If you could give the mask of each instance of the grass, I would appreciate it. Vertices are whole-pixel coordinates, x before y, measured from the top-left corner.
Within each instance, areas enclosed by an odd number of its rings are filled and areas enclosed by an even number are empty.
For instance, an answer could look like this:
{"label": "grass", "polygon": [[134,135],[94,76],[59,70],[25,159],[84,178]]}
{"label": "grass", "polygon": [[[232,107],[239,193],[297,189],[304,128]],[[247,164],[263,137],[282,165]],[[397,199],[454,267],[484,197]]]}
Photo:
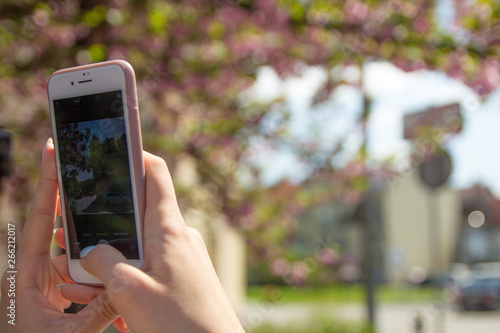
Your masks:
{"label": "grass", "polygon": [[[290,286],[278,286],[274,285],[258,286],[249,286],[247,292],[247,297],[253,299],[268,301],[290,303],[359,303],[365,301],[365,287],[359,284],[335,284],[330,286],[320,287],[303,287],[299,288]],[[379,286],[376,293],[377,301],[385,303],[424,302],[428,302],[432,300],[436,291],[430,287],[415,287],[411,286],[405,287]]]}
{"label": "grass", "polygon": [[[270,285],[258,286],[249,286],[247,290],[247,296],[249,300],[268,302],[278,304],[294,306],[298,305],[316,309],[311,317],[305,320],[288,322],[284,324],[280,324],[270,321],[264,322],[255,327],[247,327],[247,333],[314,333],[318,332],[327,333],[372,333],[373,331],[367,323],[350,319],[337,318],[328,316],[318,309],[324,309],[330,304],[360,304],[366,301],[365,287],[360,284],[334,284],[326,287],[300,287]],[[381,285],[377,287],[376,298],[378,303],[427,303],[436,298],[437,291],[431,287],[402,286],[398,287]]]}
{"label": "grass", "polygon": [[289,323],[283,326],[269,323],[265,323],[255,328],[246,328],[247,333],[315,333],[319,332],[324,333],[371,333],[374,331],[370,327],[364,324],[336,319],[318,317],[320,318],[311,318],[305,322],[295,323]]}

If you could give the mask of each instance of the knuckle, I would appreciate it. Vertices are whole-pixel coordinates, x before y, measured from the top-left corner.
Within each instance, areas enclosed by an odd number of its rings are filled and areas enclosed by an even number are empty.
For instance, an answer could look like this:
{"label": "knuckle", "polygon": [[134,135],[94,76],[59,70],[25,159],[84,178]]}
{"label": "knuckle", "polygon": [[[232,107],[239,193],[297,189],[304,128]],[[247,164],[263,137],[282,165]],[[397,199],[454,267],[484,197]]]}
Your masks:
{"label": "knuckle", "polygon": [[150,162],[153,167],[160,168],[167,168],[167,164],[165,160],[163,158],[153,155]]}
{"label": "knuckle", "polygon": [[203,236],[198,230],[191,227],[187,227],[187,237],[189,238],[189,242],[195,246],[196,248],[203,249],[201,248],[206,249],[206,245]]}
{"label": "knuckle", "polygon": [[112,305],[108,302],[107,302],[103,304],[102,311],[102,316],[106,318],[112,320],[116,319],[118,316],[117,312],[116,311]]}
{"label": "knuckle", "polygon": [[106,292],[101,294],[102,295],[100,299],[99,306],[99,312],[100,314],[103,318],[112,320],[117,318],[118,314],[112,304],[112,296],[108,293]]}
{"label": "knuckle", "polygon": [[189,233],[185,224],[181,223],[179,222],[181,221],[169,221],[167,222],[162,224],[162,232],[161,234],[168,239],[175,239],[182,240],[189,239]]}
{"label": "knuckle", "polygon": [[203,242],[203,238],[200,232],[196,229],[192,227],[187,227],[187,232],[190,237],[194,239],[193,240],[200,242],[200,241]]}

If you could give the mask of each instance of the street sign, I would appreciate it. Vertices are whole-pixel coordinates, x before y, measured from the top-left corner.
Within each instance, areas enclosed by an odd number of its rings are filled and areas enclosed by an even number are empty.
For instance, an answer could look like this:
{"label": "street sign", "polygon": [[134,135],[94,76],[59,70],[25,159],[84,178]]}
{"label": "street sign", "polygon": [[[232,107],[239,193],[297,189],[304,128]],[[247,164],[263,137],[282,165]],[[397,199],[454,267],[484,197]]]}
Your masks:
{"label": "street sign", "polygon": [[451,173],[452,168],[452,164],[450,156],[447,152],[443,150],[437,153],[430,158],[424,161],[419,167],[420,177],[423,183],[432,189],[439,187],[445,184],[449,177]]}
{"label": "street sign", "polygon": [[443,129],[447,132],[453,133],[457,133],[461,132],[463,119],[461,115],[459,104],[456,103],[440,107],[433,108],[420,112],[409,114],[404,117],[404,138],[407,139],[416,138],[422,132],[429,128],[439,128]]}

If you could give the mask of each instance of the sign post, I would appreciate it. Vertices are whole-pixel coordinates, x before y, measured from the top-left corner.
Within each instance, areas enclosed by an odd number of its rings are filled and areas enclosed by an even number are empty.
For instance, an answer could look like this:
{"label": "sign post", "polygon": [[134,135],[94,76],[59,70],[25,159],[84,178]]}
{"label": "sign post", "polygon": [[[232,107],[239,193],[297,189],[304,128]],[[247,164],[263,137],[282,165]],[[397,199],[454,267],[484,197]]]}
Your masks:
{"label": "sign post", "polygon": [[[438,280],[441,274],[442,253],[441,248],[441,223],[437,189],[446,183],[451,173],[452,167],[452,162],[450,156],[444,149],[440,148],[440,142],[434,142],[435,146],[439,146],[439,150],[430,157],[426,159],[419,165],[418,169],[421,181],[429,188],[428,203],[428,210],[429,242],[428,246],[429,252],[430,273],[433,279],[433,284],[438,294],[439,288]],[[413,139],[430,134],[434,129],[442,129],[444,133],[452,133],[456,134],[461,131],[463,119],[460,112],[460,104],[452,104],[408,115],[404,119],[404,139]],[[434,321],[434,332],[445,332],[444,321],[444,313],[440,311]]]}

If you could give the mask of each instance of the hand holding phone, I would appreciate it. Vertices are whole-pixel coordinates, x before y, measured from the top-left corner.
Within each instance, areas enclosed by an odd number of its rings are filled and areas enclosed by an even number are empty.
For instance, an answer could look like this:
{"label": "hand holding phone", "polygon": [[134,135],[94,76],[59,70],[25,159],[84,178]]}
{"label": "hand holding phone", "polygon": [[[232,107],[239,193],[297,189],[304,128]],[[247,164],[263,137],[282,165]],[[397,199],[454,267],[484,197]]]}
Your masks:
{"label": "hand holding phone", "polygon": [[[201,235],[193,228],[186,226],[178,205],[172,180],[167,165],[163,159],[148,153],[144,153],[146,173],[147,212],[144,228],[145,252],[150,255],[145,258],[143,272],[129,265],[124,265],[126,258],[111,246],[99,246],[92,250],[82,261],[82,266],[103,281],[110,304],[108,310],[113,309],[123,318],[132,332],[140,333],[159,332],[220,332],[245,333],[218,279]],[[75,289],[92,288],[87,286],[64,285],[61,289],[62,296],[68,297]]]}
{"label": "hand holding phone", "polygon": [[1,283],[0,318],[0,332],[9,333],[28,332],[32,333],[59,332],[101,332],[116,318],[105,311],[110,307],[109,300],[103,292],[98,296],[100,288],[70,284],[72,287],[87,288],[89,292],[78,292],[79,296],[88,298],[89,305],[73,316],[62,312],[72,303],[63,297],[57,286],[64,285],[71,283],[65,256],[51,257],[50,250],[52,241],[58,196],[55,154],[52,140],[48,140],[43,154],[39,180],[36,192],[29,215],[24,225],[22,232],[16,232],[16,243],[15,270],[6,270]]}
{"label": "hand holding phone", "polygon": [[60,70],[54,73],[49,80],[48,89],[56,156],[63,226],[65,234],[69,274],[75,282],[85,284],[102,284],[99,280],[80,267],[79,260],[99,244],[108,244],[118,249],[134,267],[141,267],[143,259],[142,242],[142,227],[144,216],[144,166],[135,81],[135,76],[132,68],[126,61],[117,60]]}
{"label": "hand holding phone", "polygon": [[[172,181],[167,166],[163,160],[150,154],[142,154],[136,99],[126,78],[122,87],[112,84],[117,77],[130,76],[126,64],[113,62],[65,70],[54,74],[49,83],[49,94],[56,150],[49,139],[45,149],[39,184],[30,216],[27,221],[19,245],[19,273],[16,315],[20,319],[18,326],[9,326],[4,317],[0,319],[1,332],[22,331],[38,332],[78,330],[88,332],[100,332],[120,313],[134,332],[163,331],[167,328],[174,331],[190,331],[244,332],[219,282],[201,236],[193,229],[185,225],[177,203]],[[58,191],[56,182],[59,186],[68,265],[64,256],[51,258],[49,252],[54,224]],[[147,171],[148,219],[144,225],[145,251],[149,254],[142,263],[142,225],[145,207],[145,163]],[[90,304],[72,317],[61,312],[69,305],[69,299]],[[0,305],[5,309],[12,303],[8,295],[9,285],[4,275]],[[105,288],[71,284],[70,275],[75,282],[94,285],[103,282]],[[105,86],[97,85],[82,89],[77,84],[85,84],[91,82],[104,82]],[[94,247],[95,242],[103,236],[107,245]],[[140,265],[143,271],[125,263]],[[122,320],[122,329],[128,329]],[[78,82],[83,75],[87,78]],[[79,87],[74,90],[67,86]]]}

